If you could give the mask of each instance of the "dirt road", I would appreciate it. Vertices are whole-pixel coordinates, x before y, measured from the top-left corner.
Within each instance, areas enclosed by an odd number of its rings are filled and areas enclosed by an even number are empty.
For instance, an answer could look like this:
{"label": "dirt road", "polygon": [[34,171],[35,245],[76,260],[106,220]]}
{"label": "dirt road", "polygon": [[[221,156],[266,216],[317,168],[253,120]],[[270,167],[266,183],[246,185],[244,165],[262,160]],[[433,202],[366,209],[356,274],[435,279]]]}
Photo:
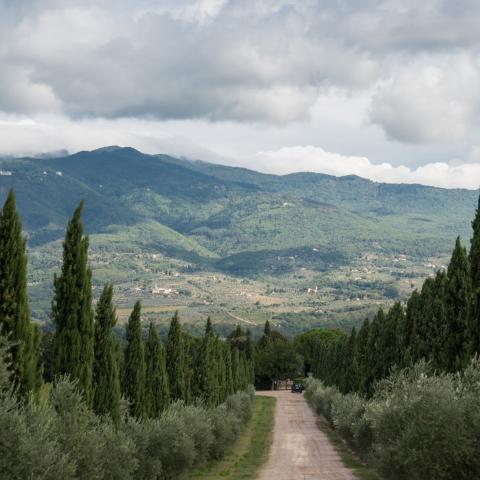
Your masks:
{"label": "dirt road", "polygon": [[344,467],[338,454],[330,443],[325,434],[318,429],[315,416],[301,394],[293,393],[286,391],[275,391],[273,392],[258,392],[257,395],[273,396],[277,398],[275,418],[274,436],[269,458],[259,476],[259,480],[301,480],[305,479],[326,480],[355,480],[356,478],[351,471]]}

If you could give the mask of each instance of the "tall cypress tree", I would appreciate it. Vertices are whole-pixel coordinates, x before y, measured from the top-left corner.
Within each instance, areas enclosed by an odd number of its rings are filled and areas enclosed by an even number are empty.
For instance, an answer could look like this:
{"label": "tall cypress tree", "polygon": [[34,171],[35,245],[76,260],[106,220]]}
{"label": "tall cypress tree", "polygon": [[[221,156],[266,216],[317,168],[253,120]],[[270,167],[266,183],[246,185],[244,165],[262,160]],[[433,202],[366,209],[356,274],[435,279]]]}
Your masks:
{"label": "tall cypress tree", "polygon": [[473,301],[471,316],[469,324],[469,333],[470,353],[480,352],[480,196],[475,217],[472,223],[473,233],[469,255],[471,270]]}
{"label": "tall cypress tree", "polygon": [[255,381],[254,358],[254,346],[251,337],[251,332],[247,328],[246,334],[245,353],[248,363],[248,375],[249,373],[248,382],[249,384],[253,385]]}
{"label": "tall cypress tree", "polygon": [[148,417],[156,418],[160,416],[161,412],[165,409],[169,402],[169,394],[168,377],[166,369],[166,365],[165,350],[160,341],[157,330],[153,322],[150,322],[149,332],[145,347],[146,367],[146,408]]}
{"label": "tall cypress tree", "polygon": [[270,342],[272,336],[272,332],[271,328],[270,323],[267,319],[264,326],[264,332],[262,336],[258,342],[258,348],[262,349],[263,348]]}
{"label": "tall cypress tree", "polygon": [[471,275],[473,287],[476,289],[480,288],[480,197],[479,197],[477,210],[473,222],[472,220],[473,235],[471,241],[471,246],[470,250],[469,255],[471,266]]}
{"label": "tall cypress tree", "polygon": [[83,391],[86,402],[91,405],[92,397],[92,372],[94,353],[94,328],[92,304],[91,277],[91,272],[87,265],[89,239],[83,235],[83,226],[81,222],[81,214],[84,206],[81,201],[68,225],[63,246],[63,262],[61,274],[54,277],[54,298],[52,304],[52,320],[56,327],[54,342],[54,357],[53,366],[55,374],[68,374],[72,378],[78,381],[78,386]]}
{"label": "tall cypress tree", "polygon": [[231,395],[235,393],[235,389],[233,376],[232,363],[232,350],[231,345],[227,343],[224,347],[225,375],[225,390],[226,396]]}
{"label": "tall cypress tree", "polygon": [[21,397],[38,388],[41,383],[40,371],[37,365],[36,349],[40,339],[31,322],[28,304],[26,241],[22,234],[22,228],[16,207],[15,194],[10,191],[5,202],[0,218],[0,333],[8,337],[13,344],[11,351],[11,358],[15,384]]}
{"label": "tall cypress tree", "polygon": [[240,356],[239,351],[236,347],[231,347],[232,371],[232,377],[233,389],[234,393],[241,390],[241,383],[240,360]]}
{"label": "tall cypress tree", "polygon": [[388,376],[391,368],[395,365],[398,367],[402,359],[402,333],[404,328],[405,316],[404,310],[402,306],[398,301],[389,310],[386,316],[384,326],[382,333],[384,339],[383,362],[383,368],[382,377]]}
{"label": "tall cypress tree", "polygon": [[408,300],[406,310],[404,326],[402,334],[402,345],[403,343],[402,352],[402,365],[406,367],[414,363],[418,360],[418,344],[419,340],[418,335],[419,334],[418,329],[421,312],[421,297],[417,290],[414,290]]}
{"label": "tall cypress tree", "polygon": [[187,401],[189,396],[188,385],[189,374],[187,370],[188,368],[186,347],[178,316],[178,312],[176,312],[171,321],[170,328],[168,334],[166,348],[167,370],[169,381],[170,395],[171,401],[182,400]]}
{"label": "tall cypress tree", "polygon": [[124,369],[122,383],[123,394],[130,402],[130,408],[132,415],[138,418],[142,418],[145,413],[145,378],[146,372],[144,350],[144,346],[142,338],[141,321],[141,302],[137,301],[127,323],[126,330],[127,347],[125,353]]}
{"label": "tall cypress tree", "polygon": [[216,382],[218,393],[216,400],[216,403],[219,404],[223,402],[227,396],[227,369],[225,359],[225,355],[224,351],[228,348],[229,350],[229,345],[221,340],[217,337],[215,337],[215,362],[217,367],[216,370]]}
{"label": "tall cypress tree", "polygon": [[459,236],[456,241],[455,246],[447,272],[447,288],[446,303],[448,324],[448,328],[445,340],[445,351],[447,355],[447,362],[446,369],[449,371],[458,371],[465,367],[468,361],[468,347],[469,339],[468,335],[471,307],[472,293],[470,267],[465,247],[461,245]]}
{"label": "tall cypress tree", "polygon": [[358,376],[357,383],[359,391],[367,394],[367,385],[368,381],[367,377],[368,361],[368,340],[370,332],[370,322],[368,318],[366,318],[361,327],[357,336],[357,354]]}
{"label": "tall cypress tree", "polygon": [[215,350],[216,346],[215,337],[213,333],[213,329],[210,318],[208,317],[204,336],[202,341],[198,363],[196,367],[196,379],[198,386],[198,391],[197,393],[207,406],[211,406],[216,404],[218,399],[218,391],[219,387],[218,380],[218,369],[217,358]]}
{"label": "tall cypress tree", "polygon": [[115,424],[118,424],[120,420],[120,385],[119,374],[116,356],[116,346],[113,329],[116,323],[116,316],[115,309],[112,303],[113,291],[113,284],[107,283],[104,288],[96,307],[95,337],[94,352],[93,379],[93,407],[96,413],[100,415],[110,414]]}

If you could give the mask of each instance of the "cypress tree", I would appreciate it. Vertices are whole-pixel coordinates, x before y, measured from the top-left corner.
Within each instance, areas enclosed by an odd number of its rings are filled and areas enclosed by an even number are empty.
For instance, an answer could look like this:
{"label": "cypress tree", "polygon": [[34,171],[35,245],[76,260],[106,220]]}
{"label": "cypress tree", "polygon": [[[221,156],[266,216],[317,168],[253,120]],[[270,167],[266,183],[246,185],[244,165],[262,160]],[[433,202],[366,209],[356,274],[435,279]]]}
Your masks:
{"label": "cypress tree", "polygon": [[448,283],[447,274],[443,271],[438,271],[434,279],[430,278],[426,280],[422,289],[421,302],[421,313],[419,322],[419,341],[421,357],[431,361],[433,366],[443,370],[448,369],[449,360],[449,350],[445,343],[449,341],[449,324],[447,303],[447,291]]}
{"label": "cypress tree", "polygon": [[380,379],[383,369],[382,347],[381,342],[381,335],[385,316],[381,308],[374,317],[370,324],[367,346],[367,368],[365,374],[365,383],[367,396],[373,394],[373,385],[374,381]]}
{"label": "cypress tree", "polygon": [[96,413],[100,415],[104,415],[109,414],[117,426],[120,420],[120,386],[119,373],[116,356],[116,347],[113,329],[116,323],[116,313],[112,303],[113,291],[113,284],[107,283],[104,288],[96,307],[95,337],[93,375],[93,407]]}
{"label": "cypress tree", "polygon": [[359,391],[363,393],[367,393],[367,385],[368,381],[367,377],[368,363],[368,340],[370,332],[370,322],[367,317],[363,323],[358,333],[357,338],[357,352],[358,378],[357,382]]}
{"label": "cypress tree", "polygon": [[165,350],[160,341],[155,325],[152,321],[150,324],[148,338],[145,346],[146,368],[146,404],[147,416],[154,418],[158,418],[169,402],[169,398],[168,377],[166,369],[166,365]]}
{"label": "cypress tree", "polygon": [[472,222],[473,235],[471,241],[471,246],[469,256],[471,267],[471,276],[473,288],[476,290],[480,288],[480,197],[479,197],[477,210],[473,221]]}
{"label": "cypress tree", "polygon": [[264,326],[264,330],[263,334],[258,343],[258,348],[262,349],[263,348],[268,344],[271,339],[272,335],[272,331],[268,320],[267,319]]}
{"label": "cypress tree", "polygon": [[241,390],[241,384],[240,361],[239,349],[232,347],[231,357],[232,361],[232,379],[233,389],[234,393]]}
{"label": "cypress tree", "polygon": [[471,271],[473,302],[471,316],[469,324],[469,341],[470,353],[480,353],[480,196],[476,212],[475,217],[472,223],[473,233],[469,255]]}
{"label": "cypress tree", "polygon": [[271,329],[270,325],[269,320],[266,320],[264,328],[264,334],[266,337],[270,337],[271,335]]}
{"label": "cypress tree", "polygon": [[255,381],[254,360],[254,347],[253,343],[251,339],[251,332],[247,328],[246,335],[245,352],[248,363],[248,372],[249,376],[248,379],[248,383],[253,385]]}
{"label": "cypress tree", "polygon": [[232,362],[232,349],[227,342],[224,349],[224,356],[226,375],[225,386],[226,396],[231,395],[235,393],[235,389],[233,377]]}
{"label": "cypress tree", "polygon": [[68,225],[63,246],[63,263],[60,275],[54,277],[54,298],[52,304],[52,320],[56,327],[54,342],[54,355],[53,368],[56,375],[68,374],[72,379],[78,380],[78,385],[84,395],[86,401],[90,406],[92,399],[92,372],[94,353],[94,329],[92,304],[91,277],[91,272],[87,265],[89,239],[83,235],[83,226],[81,222],[81,214],[84,206],[81,201]]}
{"label": "cypress tree", "polygon": [[210,316],[208,316],[207,319],[206,327],[205,332],[205,336],[211,335],[212,337],[214,334],[212,322]]}
{"label": "cypress tree", "polygon": [[447,272],[447,289],[446,302],[448,325],[447,334],[445,340],[445,350],[447,357],[446,369],[453,372],[463,369],[466,365],[468,361],[468,348],[469,340],[468,335],[471,307],[472,293],[470,267],[466,250],[461,244],[459,236],[456,241],[455,246]]}
{"label": "cypress tree", "polygon": [[26,396],[29,392],[37,390],[41,383],[41,371],[38,367],[36,352],[40,340],[39,333],[31,323],[28,304],[26,240],[22,235],[22,228],[13,191],[10,191],[3,207],[0,218],[0,334],[7,336],[12,343],[11,354],[11,364],[14,376],[14,382],[20,396]]}
{"label": "cypress tree", "polygon": [[211,406],[216,404],[218,399],[218,391],[219,387],[218,380],[218,369],[217,356],[215,351],[216,343],[210,318],[208,318],[205,333],[202,341],[198,363],[196,370],[196,379],[198,386],[198,391],[197,393],[207,406]]}
{"label": "cypress tree", "polygon": [[141,326],[141,302],[137,301],[127,323],[126,330],[127,347],[125,353],[124,369],[122,382],[123,392],[124,396],[130,401],[130,406],[131,414],[138,418],[142,418],[145,414],[145,379],[146,373],[144,349]]}
{"label": "cypress tree", "polygon": [[402,365],[406,367],[415,363],[418,359],[418,345],[419,341],[418,334],[418,329],[421,313],[421,297],[417,290],[414,290],[408,300],[407,305],[402,339],[403,347],[403,352]]}
{"label": "cypress tree", "polygon": [[188,380],[189,378],[185,340],[181,328],[178,316],[178,312],[176,312],[171,321],[167,339],[166,350],[167,370],[169,382],[170,394],[171,401],[182,400],[187,401],[189,396],[188,387]]}
{"label": "cypress tree", "polygon": [[216,374],[216,382],[218,393],[216,403],[219,404],[223,402],[227,396],[227,370],[224,351],[228,345],[217,337],[215,339],[215,352]]}
{"label": "cypress tree", "polygon": [[345,392],[357,391],[359,383],[359,376],[358,353],[357,332],[354,326],[348,340],[346,353],[345,357],[346,367]]}
{"label": "cypress tree", "polygon": [[402,331],[404,327],[404,310],[402,306],[399,302],[396,302],[389,310],[385,318],[384,325],[382,331],[383,343],[383,363],[382,378],[388,376],[393,365],[399,366],[401,360],[402,336]]}

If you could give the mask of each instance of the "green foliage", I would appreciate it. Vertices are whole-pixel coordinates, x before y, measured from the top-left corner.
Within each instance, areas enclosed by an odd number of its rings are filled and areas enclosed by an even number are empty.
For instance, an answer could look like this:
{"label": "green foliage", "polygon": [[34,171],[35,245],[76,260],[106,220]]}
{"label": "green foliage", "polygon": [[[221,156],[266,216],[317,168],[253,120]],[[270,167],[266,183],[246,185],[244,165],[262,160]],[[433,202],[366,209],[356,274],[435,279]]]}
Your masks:
{"label": "green foliage", "polygon": [[27,270],[26,241],[22,234],[22,228],[16,206],[15,194],[10,190],[0,215],[0,334],[8,337],[11,341],[11,367],[13,371],[18,394],[24,397],[34,390],[38,390],[41,383],[40,370],[37,361],[36,351],[40,339],[30,320],[27,289]]}
{"label": "green foliage", "polygon": [[472,291],[470,268],[469,261],[465,247],[461,245],[460,238],[457,238],[452,256],[447,273],[447,282],[446,301],[447,319],[448,323],[444,346],[446,358],[445,368],[449,371],[457,371],[464,368],[468,362],[469,346],[469,323],[471,311]]}
{"label": "green foliage", "polygon": [[478,402],[480,371],[480,363],[475,359],[466,369],[463,376],[444,373],[435,375],[427,364],[420,363],[411,368],[396,372],[376,385],[373,397],[369,401],[355,394],[342,395],[335,387],[325,387],[319,380],[309,379],[307,383],[306,397],[319,413],[324,415],[343,438],[363,457],[376,466],[385,479],[398,480],[456,480],[476,478],[480,475],[480,462],[478,458],[478,433],[480,410]]}
{"label": "green foliage", "polygon": [[63,261],[61,274],[54,277],[54,298],[52,304],[52,320],[56,328],[54,343],[54,356],[53,369],[56,375],[68,374],[71,378],[78,381],[78,386],[83,393],[88,404],[92,402],[92,370],[94,354],[94,328],[92,307],[91,272],[87,266],[89,237],[83,237],[83,226],[81,222],[81,216],[83,208],[82,201],[75,211],[68,225],[63,246]]}
{"label": "green foliage", "polygon": [[190,467],[221,458],[234,441],[242,428],[250,418],[252,395],[244,393],[228,397],[225,403],[213,409],[177,403],[166,409],[159,418],[140,420],[125,414],[116,427],[107,416],[98,416],[86,405],[83,393],[68,378],[59,378],[49,395],[43,397],[39,404],[32,398],[21,404],[15,397],[8,373],[9,346],[0,336],[0,464],[0,477],[21,480],[32,478],[43,480],[105,479],[110,480],[157,480],[177,479]]}
{"label": "green foliage", "polygon": [[300,348],[305,350],[313,365],[313,373],[327,384],[338,386],[342,393],[355,392],[372,395],[375,382],[387,377],[392,370],[412,365],[422,359],[429,361],[433,367],[445,372],[458,372],[463,370],[475,353],[479,353],[476,349],[478,334],[475,328],[477,323],[476,312],[476,303],[479,297],[473,294],[471,270],[472,255],[468,256],[458,236],[447,272],[438,271],[434,278],[426,278],[420,293],[414,291],[408,301],[406,309],[397,301],[385,314],[381,308],[370,322],[367,318],[358,334],[354,328],[348,339],[340,338],[330,343],[325,343],[319,334],[308,332],[298,337],[296,343]]}
{"label": "green foliage", "polygon": [[100,415],[110,415],[116,425],[120,420],[120,383],[118,367],[116,359],[116,347],[113,329],[116,323],[116,314],[112,303],[113,289],[112,284],[106,284],[98,302],[96,307],[94,349],[93,380],[93,408],[96,413]]}
{"label": "green foliage", "polygon": [[171,401],[188,401],[190,393],[186,340],[184,334],[182,333],[178,316],[178,312],[176,312],[171,321],[170,328],[168,334],[166,346],[166,356],[167,370],[169,381],[170,395]]}
{"label": "green foliage", "polygon": [[323,329],[318,328],[301,333],[294,338],[294,344],[297,351],[303,358],[308,370],[307,374],[315,360],[319,349],[322,345],[334,342],[345,335],[343,331]]}
{"label": "green foliage", "polygon": [[168,382],[168,376],[166,368],[166,359],[165,350],[160,341],[155,325],[152,321],[150,324],[148,336],[145,346],[146,378],[146,396],[145,400],[147,413],[148,416],[154,418],[159,417],[162,411],[168,406],[170,398]]}
{"label": "green foliage", "polygon": [[142,418],[145,414],[146,403],[145,402],[145,393],[146,371],[144,347],[142,338],[141,321],[141,302],[137,301],[127,323],[126,332],[127,347],[125,353],[125,358],[123,375],[122,380],[122,389],[124,396],[130,401],[130,410],[132,415],[138,418]]}
{"label": "green foliage", "polygon": [[273,380],[279,380],[292,379],[297,377],[301,371],[303,364],[302,358],[297,352],[293,343],[284,338],[280,338],[273,335],[274,331],[272,331],[269,336],[264,335],[261,339],[255,354],[255,384],[265,388],[270,388]]}
{"label": "green foliage", "polygon": [[218,355],[217,350],[219,347],[217,340],[214,335],[210,318],[208,318],[204,336],[202,340],[196,367],[195,368],[195,394],[208,406],[217,405],[220,401],[221,396],[220,391],[221,386],[219,372],[221,359]]}

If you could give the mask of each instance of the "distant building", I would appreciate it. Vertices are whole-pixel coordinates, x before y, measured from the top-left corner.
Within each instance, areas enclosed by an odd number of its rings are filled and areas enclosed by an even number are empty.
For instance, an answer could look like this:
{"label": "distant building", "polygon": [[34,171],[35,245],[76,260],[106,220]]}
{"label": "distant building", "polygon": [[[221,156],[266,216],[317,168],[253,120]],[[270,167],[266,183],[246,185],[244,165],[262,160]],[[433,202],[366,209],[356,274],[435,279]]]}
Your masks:
{"label": "distant building", "polygon": [[152,294],[157,295],[162,295],[179,294],[177,293],[179,292],[172,288],[168,288],[158,287],[156,283],[155,285],[152,289]]}

